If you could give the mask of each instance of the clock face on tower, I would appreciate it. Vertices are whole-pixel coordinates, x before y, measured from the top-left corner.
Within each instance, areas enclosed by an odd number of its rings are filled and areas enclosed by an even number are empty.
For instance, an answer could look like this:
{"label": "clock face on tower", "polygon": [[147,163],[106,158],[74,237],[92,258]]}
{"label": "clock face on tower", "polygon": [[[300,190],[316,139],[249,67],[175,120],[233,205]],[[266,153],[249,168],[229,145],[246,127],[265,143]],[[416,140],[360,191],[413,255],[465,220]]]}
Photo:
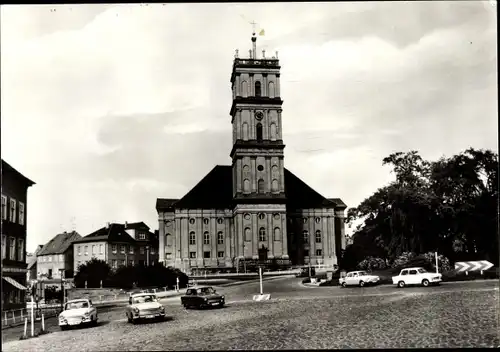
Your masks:
{"label": "clock face on tower", "polygon": [[263,113],[259,111],[255,113],[255,118],[260,121],[260,119],[261,121],[263,117]]}

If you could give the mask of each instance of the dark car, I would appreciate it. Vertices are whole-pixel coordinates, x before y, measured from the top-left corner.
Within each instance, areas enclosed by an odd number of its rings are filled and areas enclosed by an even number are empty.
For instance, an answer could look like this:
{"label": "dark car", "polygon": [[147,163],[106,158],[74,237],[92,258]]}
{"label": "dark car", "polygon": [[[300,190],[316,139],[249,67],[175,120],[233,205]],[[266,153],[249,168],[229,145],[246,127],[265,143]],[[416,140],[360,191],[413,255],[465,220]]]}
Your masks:
{"label": "dark car", "polygon": [[296,273],[296,277],[305,277],[314,276],[316,275],[314,266],[310,268],[308,267],[302,267],[300,272],[297,275]]}
{"label": "dark car", "polygon": [[215,306],[220,308],[224,306],[225,302],[225,296],[216,293],[216,290],[209,286],[204,287],[194,287],[186,289],[186,294],[181,297],[181,302],[184,307],[188,309],[192,307],[199,308],[211,307]]}

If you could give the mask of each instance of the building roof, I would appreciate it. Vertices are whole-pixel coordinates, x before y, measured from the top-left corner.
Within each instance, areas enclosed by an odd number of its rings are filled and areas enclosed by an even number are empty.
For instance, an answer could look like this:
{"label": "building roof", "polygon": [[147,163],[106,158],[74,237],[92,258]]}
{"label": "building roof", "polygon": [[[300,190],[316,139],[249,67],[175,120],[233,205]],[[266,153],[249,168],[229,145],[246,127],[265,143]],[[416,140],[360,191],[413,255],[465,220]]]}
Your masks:
{"label": "building roof", "polygon": [[[157,211],[164,211],[176,209],[231,209],[234,205],[233,201],[232,178],[232,166],[217,165],[196,185],[180,200],[158,198],[156,205]],[[340,198],[333,198],[327,199],[313,189],[287,169],[285,167],[285,190],[287,207],[294,209],[323,208],[327,208],[346,209],[345,203]]]}
{"label": "building roof", "polygon": [[[73,242],[76,243],[81,243],[101,241],[114,242],[128,242],[130,243],[141,242],[136,240],[126,232],[125,225],[117,223],[110,223],[108,227],[103,227],[84,237]],[[144,227],[150,228],[143,222],[136,222],[138,223],[127,224],[127,229]],[[133,224],[133,227],[129,226]],[[148,232],[152,234],[149,230]]]}
{"label": "building roof", "polygon": [[71,245],[74,241],[80,239],[81,237],[77,232],[73,231],[71,232],[65,232],[57,235],[48,242],[36,255],[39,256],[57,254],[62,254],[66,252],[66,251]]}
{"label": "building roof", "polygon": [[12,166],[2,159],[1,160],[2,178],[7,174],[12,174],[16,176],[25,183],[28,187],[33,185],[36,184],[21,173],[12,167]]}
{"label": "building roof", "polygon": [[141,221],[142,222],[127,223],[126,229],[136,229],[145,228],[149,229],[149,226],[143,222]]}
{"label": "building roof", "polygon": [[157,210],[161,209],[162,210],[166,210],[172,207],[179,199],[172,199],[162,198],[158,198],[156,204],[156,208]]}
{"label": "building roof", "polygon": [[36,264],[37,260],[37,256],[40,251],[43,247],[43,245],[38,245],[33,255],[28,256],[26,257],[27,261],[27,269],[30,269]]}

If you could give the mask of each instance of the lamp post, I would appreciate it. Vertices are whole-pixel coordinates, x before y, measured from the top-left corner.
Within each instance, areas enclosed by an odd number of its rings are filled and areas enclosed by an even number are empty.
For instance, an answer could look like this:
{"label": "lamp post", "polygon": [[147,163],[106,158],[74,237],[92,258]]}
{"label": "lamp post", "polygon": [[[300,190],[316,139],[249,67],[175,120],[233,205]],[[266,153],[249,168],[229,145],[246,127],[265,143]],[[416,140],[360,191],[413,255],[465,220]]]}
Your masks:
{"label": "lamp post", "polygon": [[147,262],[147,266],[149,266],[149,246],[146,246],[146,250]]}
{"label": "lamp post", "polygon": [[62,295],[61,300],[61,312],[63,311],[64,299],[64,285],[63,283],[64,269],[59,269],[60,273],[61,281],[61,291]]}

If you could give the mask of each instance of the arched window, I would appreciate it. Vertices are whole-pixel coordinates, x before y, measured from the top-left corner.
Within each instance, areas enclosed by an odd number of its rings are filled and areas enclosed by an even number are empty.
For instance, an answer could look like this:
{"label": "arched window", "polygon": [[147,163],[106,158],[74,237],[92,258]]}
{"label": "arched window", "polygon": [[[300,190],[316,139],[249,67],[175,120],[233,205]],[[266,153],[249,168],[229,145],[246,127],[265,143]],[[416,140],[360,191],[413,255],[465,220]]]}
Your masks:
{"label": "arched window", "polygon": [[261,227],[259,230],[259,241],[264,242],[266,241],[266,232],[264,227]]}
{"label": "arched window", "polygon": [[263,128],[261,123],[258,123],[256,126],[256,137],[257,141],[262,141],[263,139]]}
{"label": "arched window", "polygon": [[260,97],[261,95],[261,83],[258,81],[256,81],[255,84],[255,95],[256,97]]}
{"label": "arched window", "polygon": [[272,82],[269,82],[268,87],[269,85],[268,94],[270,98],[274,98],[275,96],[275,87],[274,82],[270,81]]}
{"label": "arched window", "polygon": [[244,179],[243,184],[243,191],[246,192],[250,192],[250,181],[248,179]]}
{"label": "arched window", "polygon": [[219,231],[218,234],[218,244],[224,244],[224,235],[222,231]]}
{"label": "arched window", "polygon": [[194,231],[192,231],[191,233],[190,231],[189,238],[189,244],[191,245],[195,245],[196,243],[196,236]]}
{"label": "arched window", "polygon": [[248,86],[246,81],[242,81],[241,84],[241,96],[243,97],[247,97],[248,93]]}
{"label": "arched window", "polygon": [[204,218],[203,222],[205,223],[203,224],[209,224],[209,219],[208,218]]}
{"label": "arched window", "polygon": [[279,188],[278,190],[279,187],[278,180],[274,179],[272,181],[271,187],[273,192],[278,192]]}
{"label": "arched window", "polygon": [[209,232],[204,232],[204,244],[208,244],[206,245],[210,244],[210,237]]}
{"label": "arched window", "polygon": [[249,139],[249,130],[248,125],[246,122],[242,124],[242,139],[246,141],[247,140]]}
{"label": "arched window", "polygon": [[172,235],[169,233],[167,233],[165,237],[166,237],[166,245],[168,246],[172,246]]}
{"label": "arched window", "polygon": [[252,237],[251,235],[251,231],[250,228],[246,227],[244,233],[245,231],[245,241],[251,241]]}
{"label": "arched window", "polygon": [[281,233],[279,228],[277,226],[274,230],[274,241],[280,241],[281,239]]}
{"label": "arched window", "polygon": [[319,230],[318,229],[315,233],[315,242],[317,243],[321,243],[322,241],[321,231]]}
{"label": "arched window", "polygon": [[275,140],[277,139],[277,127],[275,123],[271,123],[270,126],[270,139],[274,141]]}
{"label": "arched window", "polygon": [[264,185],[264,181],[263,179],[259,179],[258,182],[258,193],[265,193]]}
{"label": "arched window", "polygon": [[303,240],[304,244],[308,244],[309,242],[309,234],[307,230],[303,231]]}

